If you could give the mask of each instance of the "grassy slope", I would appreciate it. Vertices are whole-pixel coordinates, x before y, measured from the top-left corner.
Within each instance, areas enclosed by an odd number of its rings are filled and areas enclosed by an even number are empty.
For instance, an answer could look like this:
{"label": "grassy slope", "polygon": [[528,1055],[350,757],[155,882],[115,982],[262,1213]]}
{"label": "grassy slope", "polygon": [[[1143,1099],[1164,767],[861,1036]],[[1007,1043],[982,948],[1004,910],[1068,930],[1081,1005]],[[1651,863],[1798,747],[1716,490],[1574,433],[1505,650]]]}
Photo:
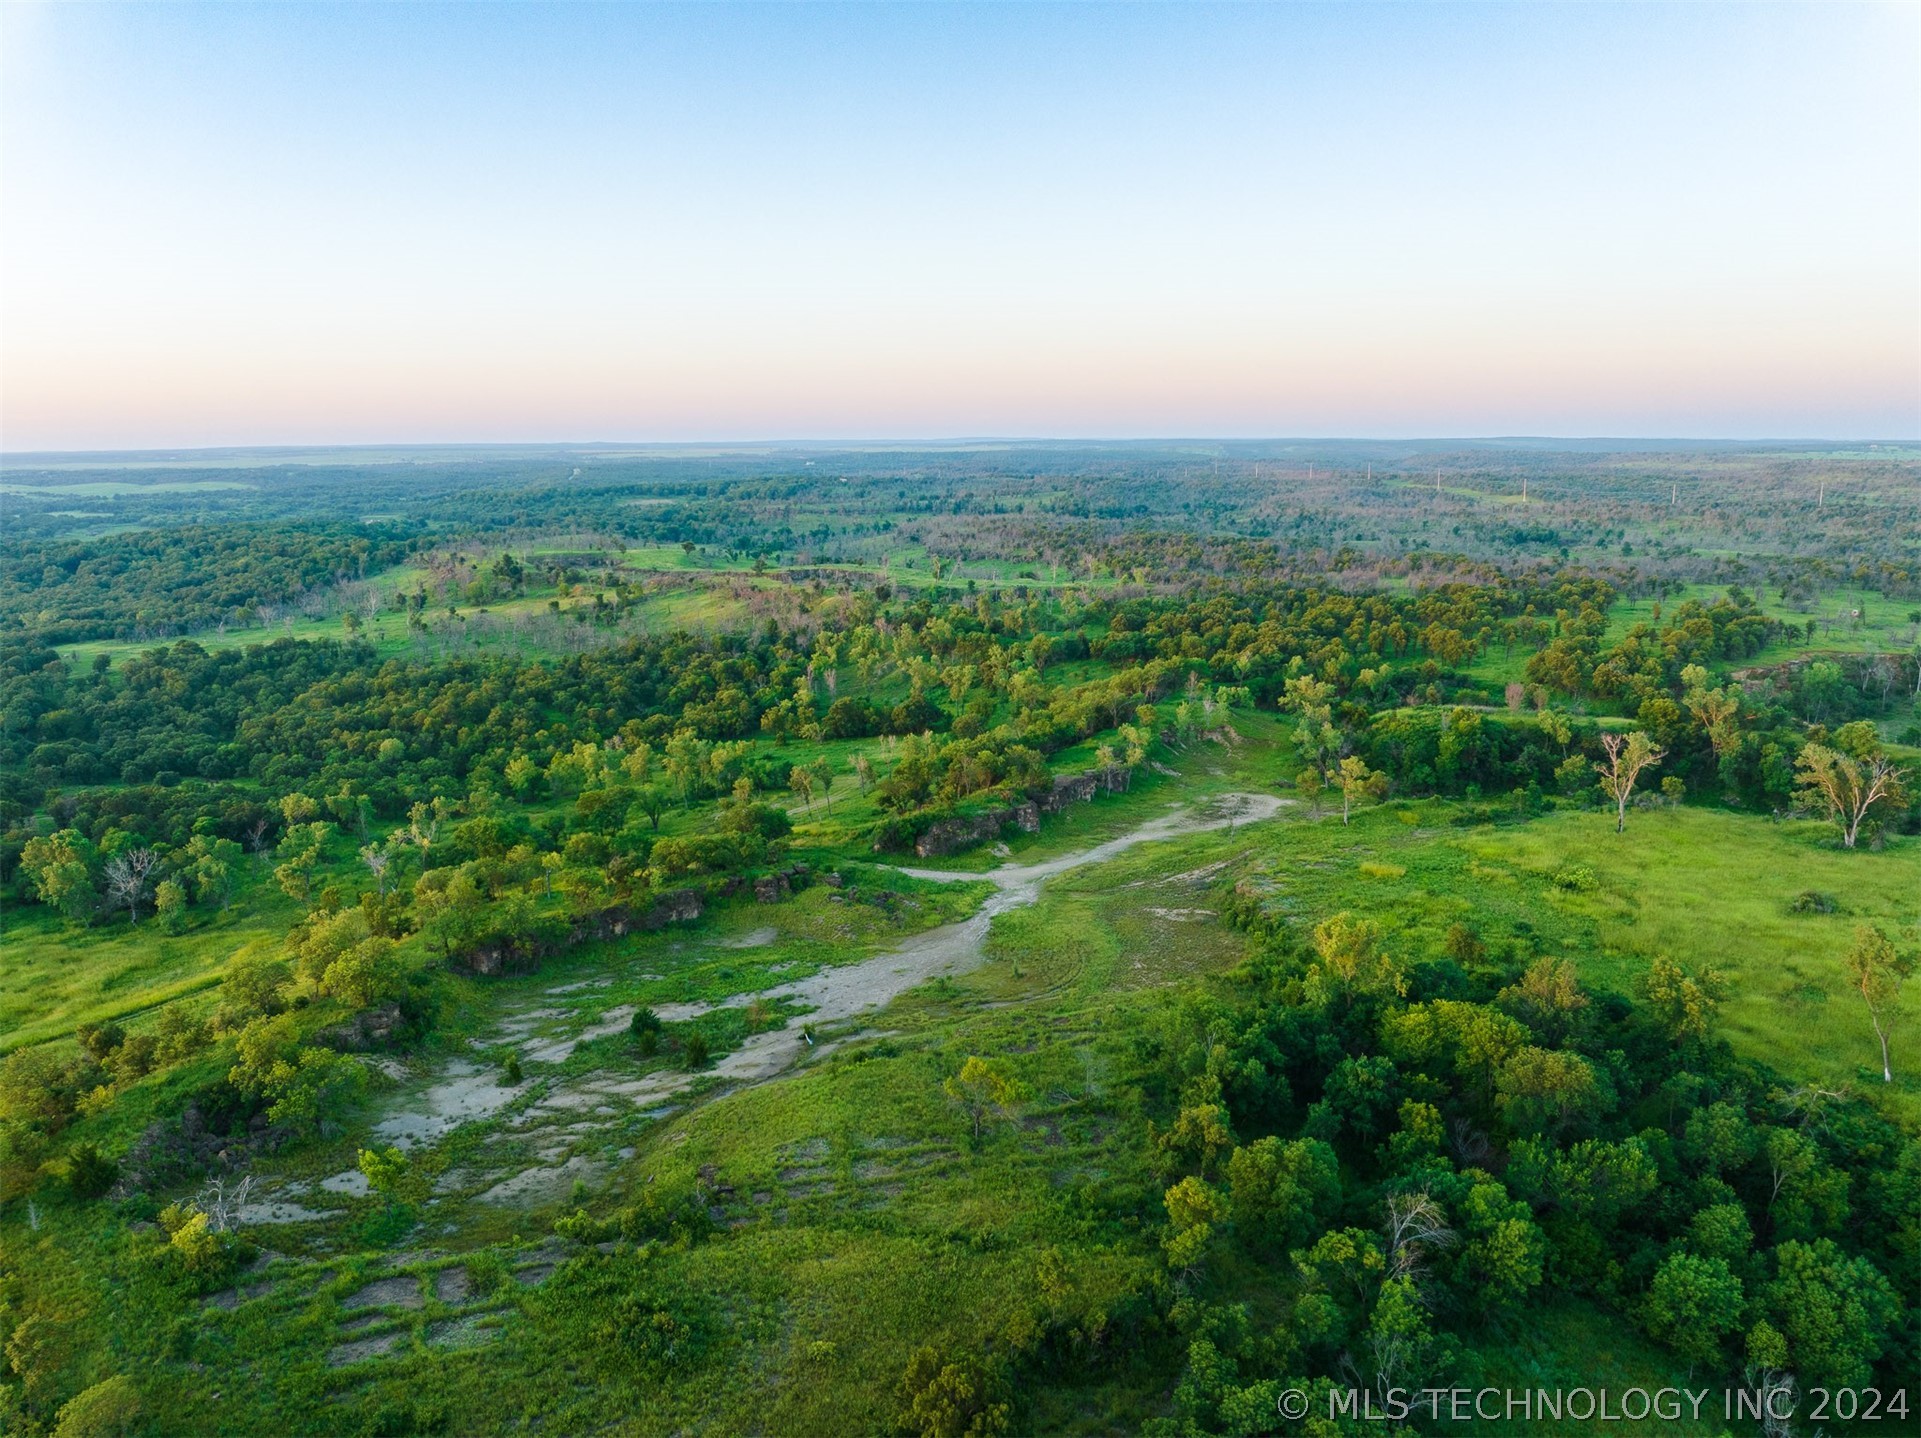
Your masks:
{"label": "grassy slope", "polygon": [[128,925],[124,911],[90,929],[68,930],[53,911],[36,904],[9,913],[0,932],[0,1052],[68,1035],[81,1023],[118,1019],[216,985],[229,958],[252,943],[277,944],[300,912],[249,859],[246,866],[248,882],[228,912],[193,909],[190,928],[179,936],[166,936],[153,919],[150,905],[138,928]]}
{"label": "grassy slope", "polygon": [[[1456,919],[1576,957],[1593,984],[1627,986],[1655,948],[1728,967],[1736,983],[1725,1026],[1735,1043],[1794,1075],[1852,1077],[1868,1053],[1865,1022],[1848,1010],[1830,962],[1855,916],[1898,918],[1914,898],[1914,851],[1841,855],[1811,830],[1701,810],[1642,812],[1619,841],[1599,815],[1566,812],[1515,827],[1456,829],[1449,805],[1417,804],[1370,810],[1350,826],[1308,817],[1138,847],[1111,863],[1061,875],[1036,906],[998,920],[984,969],[907,995],[880,1020],[891,1036],[867,1041],[798,1076],[701,1102],[630,1134],[640,1152],[589,1199],[597,1210],[710,1170],[733,1232],[654,1259],[662,1285],[698,1297],[717,1336],[671,1383],[633,1383],[574,1342],[538,1291],[510,1291],[504,1339],[475,1354],[426,1346],[448,1313],[433,1303],[401,1319],[402,1350],[376,1363],[329,1369],[344,1299],[368,1269],[362,1241],[332,1227],[274,1233],[275,1245],[326,1264],[331,1280],[195,1320],[194,1360],[250,1382],[210,1384],[183,1364],[165,1363],[168,1410],[208,1432],[284,1427],[326,1397],[367,1415],[433,1394],[456,1432],[519,1424],[641,1432],[880,1432],[893,1420],[895,1378],[919,1343],[961,1352],[995,1340],[1036,1304],[1042,1250],[1058,1253],[1067,1281],[1048,1303],[1067,1315],[1108,1304],[1151,1272],[1151,1235],[1090,1214],[1152,1210],[1139,1093],[1144,1037],[1165,1031],[1183,980],[1233,963],[1243,942],[1202,915],[1228,879],[1251,877],[1298,921],[1366,904],[1410,953],[1430,952]],[[885,939],[820,929],[847,918],[816,893],[785,907],[724,909],[692,931],[577,952],[533,978],[465,988],[467,1006],[448,1015],[448,1035],[476,1033],[500,1007],[592,974],[625,975],[598,1000],[712,995],[767,983],[774,964],[820,962],[819,943]],[[1461,1371],[1476,1382],[1656,1385],[1685,1379],[1664,1354],[1579,1303],[1560,1303],[1519,1332],[1488,1334],[1464,1353]],[[1143,1335],[1142,1359],[1089,1373],[1060,1369],[1028,1397],[1035,1431],[1101,1433],[1132,1429],[1162,1401],[1143,1358],[1171,1361],[1167,1336]],[[1036,858],[1132,825],[1195,787],[1232,787],[1273,769],[1277,748],[1259,741],[1231,754],[1208,745],[1176,761],[1191,774],[1075,810],[1020,846]],[[938,1086],[970,1052],[1003,1058],[1032,1095],[1014,1122],[995,1122],[977,1149]],[[554,1208],[464,1213],[432,1242],[442,1250],[545,1233]],[[75,1305],[110,1312],[117,1258],[102,1252],[66,1285]],[[1786,917],[1781,900],[1806,884],[1843,893],[1853,915]],[[1591,895],[1562,895],[1547,877],[1568,861],[1593,866],[1602,886]],[[1220,1273],[1214,1297],[1273,1301],[1252,1276]],[[730,952],[711,943],[772,922],[780,937],[766,948]],[[136,1313],[118,1319],[129,1347],[150,1351],[165,1338]],[[45,1244],[82,1243],[79,1215],[51,1212]],[[319,1174],[363,1139],[356,1133],[292,1166]],[[1795,985],[1821,987],[1825,1000],[1780,998]],[[1912,1122],[1915,1089],[1903,1084],[1895,1104]],[[21,1253],[37,1269],[60,1250]],[[1570,1423],[1541,1433],[1602,1431]]]}
{"label": "grassy slope", "polygon": [[[1840,960],[1860,922],[1912,929],[1921,899],[1921,843],[1898,839],[1883,853],[1839,850],[1825,826],[1769,820],[1697,807],[1636,812],[1625,835],[1615,836],[1610,817],[1597,812],[1561,812],[1524,824],[1453,829],[1446,804],[1398,804],[1360,816],[1345,832],[1336,822],[1289,827],[1247,870],[1273,893],[1270,902],[1304,923],[1346,908],[1378,918],[1411,955],[1437,957],[1450,924],[1470,922],[1489,940],[1518,939],[1531,951],[1566,954],[1591,985],[1632,993],[1653,955],[1665,953],[1689,967],[1716,966],[1731,979],[1722,1030],[1738,1050],[1798,1079],[1857,1085],[1911,1125],[1921,1112],[1921,996],[1904,996],[1909,1026],[1896,1037],[1896,1083],[1884,1094],[1866,1011],[1846,988]],[[1808,888],[1837,896],[1841,911],[1831,915],[1790,913],[1789,900]],[[1551,883],[1556,871],[1575,866],[1592,868],[1599,886],[1589,893],[1567,892]]]}

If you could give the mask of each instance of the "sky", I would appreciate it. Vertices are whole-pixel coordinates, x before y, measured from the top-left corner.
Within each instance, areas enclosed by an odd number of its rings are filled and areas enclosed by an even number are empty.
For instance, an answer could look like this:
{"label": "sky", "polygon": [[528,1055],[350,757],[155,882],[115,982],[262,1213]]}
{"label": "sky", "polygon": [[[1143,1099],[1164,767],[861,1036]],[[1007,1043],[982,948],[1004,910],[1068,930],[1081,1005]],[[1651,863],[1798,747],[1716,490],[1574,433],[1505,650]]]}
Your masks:
{"label": "sky", "polygon": [[597,5],[80,5],[0,2],[0,446],[9,451],[272,444],[871,438],[1564,435],[1888,438],[1921,437],[1921,7],[1910,5]]}

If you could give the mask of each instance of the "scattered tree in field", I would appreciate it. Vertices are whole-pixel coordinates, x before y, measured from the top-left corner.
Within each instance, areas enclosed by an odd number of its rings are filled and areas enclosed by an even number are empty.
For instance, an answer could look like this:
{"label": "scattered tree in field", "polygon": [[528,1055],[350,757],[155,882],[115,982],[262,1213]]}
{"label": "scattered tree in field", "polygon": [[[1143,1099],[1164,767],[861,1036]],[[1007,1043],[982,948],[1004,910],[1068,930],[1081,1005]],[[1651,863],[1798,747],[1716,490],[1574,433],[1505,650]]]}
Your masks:
{"label": "scattered tree in field", "polygon": [[215,1028],[223,1030],[238,1030],[258,1018],[276,1016],[287,1007],[286,991],[294,976],[288,965],[262,952],[243,950],[229,962],[220,990],[221,1000],[215,1015]]}
{"label": "scattered tree in field", "polygon": [[1599,772],[1600,788],[1614,804],[1617,812],[1617,833],[1624,832],[1626,808],[1641,774],[1659,763],[1666,751],[1656,748],[1644,731],[1636,730],[1625,736],[1610,732],[1601,734],[1601,743],[1607,757]]}
{"label": "scattered tree in field", "polygon": [[399,1203],[398,1191],[406,1176],[407,1158],[398,1148],[391,1147],[383,1151],[362,1149],[357,1153],[357,1169],[366,1180],[371,1191],[386,1198],[390,1205]]}
{"label": "scattered tree in field", "polygon": [[1018,1085],[998,1064],[975,1056],[969,1056],[958,1073],[943,1082],[943,1093],[967,1115],[973,1137],[977,1142],[981,1139],[986,1120],[995,1111],[1008,1116],[1021,1095]]}
{"label": "scattered tree in field", "polygon": [[1891,1084],[1890,1031],[1899,1013],[1899,999],[1903,983],[1916,971],[1915,955],[1897,951],[1892,941],[1876,927],[1862,926],[1856,929],[1855,942],[1845,959],[1850,986],[1860,993],[1868,1009],[1881,1052],[1884,1081]]}
{"label": "scattered tree in field", "polygon": [[1280,704],[1282,709],[1299,714],[1299,720],[1294,737],[1297,749],[1313,768],[1324,774],[1333,769],[1341,746],[1341,735],[1333,720],[1333,688],[1329,683],[1304,675],[1286,680]]}
{"label": "scattered tree in field", "polygon": [[124,851],[108,860],[103,871],[110,900],[117,905],[124,905],[128,910],[131,923],[137,925],[139,904],[147,897],[150,876],[159,862],[160,855],[152,848],[136,848]]}
{"label": "scattered tree in field", "polygon": [[1319,769],[1312,764],[1308,764],[1301,769],[1295,778],[1295,787],[1308,802],[1312,813],[1318,818],[1320,798],[1327,787],[1326,778]]}
{"label": "scattered tree in field", "polygon": [[1351,755],[1342,759],[1335,773],[1342,796],[1342,816],[1344,826],[1349,822],[1352,805],[1358,800],[1365,797],[1380,799],[1387,793],[1387,776],[1377,771],[1371,770],[1359,756]]}
{"label": "scattered tree in field", "polygon": [[824,756],[805,766],[796,766],[797,772],[804,768],[812,780],[815,791],[822,795],[828,812],[832,812],[832,789],[833,773],[830,761]]}
{"label": "scattered tree in field", "polygon": [[83,1200],[94,1200],[106,1194],[118,1177],[119,1169],[115,1162],[103,1156],[95,1145],[77,1143],[69,1152],[67,1158],[67,1182],[74,1195]]}
{"label": "scattered tree in field", "polygon": [[661,819],[669,806],[670,796],[658,784],[646,783],[634,790],[633,803],[648,818],[651,832],[658,833]]}
{"label": "scattered tree in field", "polygon": [[1841,831],[1845,848],[1853,849],[1864,822],[1878,810],[1894,808],[1905,801],[1904,781],[1907,774],[1878,752],[1859,757],[1812,742],[1804,747],[1795,765],[1800,786],[1796,797],[1807,806],[1824,810]]}
{"label": "scattered tree in field", "polygon": [[657,1052],[663,1027],[661,1020],[652,1008],[644,1006],[636,1009],[630,1020],[629,1031],[636,1042],[640,1053],[644,1056],[651,1056]]}

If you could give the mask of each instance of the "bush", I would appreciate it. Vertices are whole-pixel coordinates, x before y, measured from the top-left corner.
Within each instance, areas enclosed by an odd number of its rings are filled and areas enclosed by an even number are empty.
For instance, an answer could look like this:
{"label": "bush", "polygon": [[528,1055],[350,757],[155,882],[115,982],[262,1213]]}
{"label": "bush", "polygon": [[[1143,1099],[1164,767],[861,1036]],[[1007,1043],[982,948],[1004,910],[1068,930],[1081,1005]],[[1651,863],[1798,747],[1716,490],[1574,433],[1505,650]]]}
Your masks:
{"label": "bush", "polygon": [[118,1165],[101,1154],[95,1146],[88,1144],[76,1144],[69,1153],[67,1164],[67,1182],[75,1197],[84,1200],[96,1199],[104,1195],[112,1186],[118,1176]]}
{"label": "bush", "polygon": [[629,1030],[643,1056],[651,1056],[658,1051],[662,1026],[661,1020],[650,1007],[641,1007],[635,1012],[630,1022]]}
{"label": "bush", "polygon": [[683,1042],[683,1058],[685,1067],[691,1072],[706,1067],[710,1060],[710,1048],[705,1036],[696,1031],[688,1034]]}
{"label": "bush", "polygon": [[468,1257],[465,1267],[471,1288],[475,1294],[483,1296],[493,1293],[506,1281],[508,1274],[507,1267],[500,1255],[492,1250],[484,1250]]}
{"label": "bush", "polygon": [[142,1404],[137,1390],[130,1379],[116,1375],[83,1391],[60,1409],[53,1438],[119,1438],[134,1431],[142,1415]]}
{"label": "bush", "polygon": [[589,1253],[569,1261],[554,1274],[542,1291],[541,1306],[572,1342],[575,1351],[616,1372],[656,1376],[697,1363],[711,1343],[716,1325],[703,1296],[688,1286],[666,1282],[643,1257],[627,1253],[607,1255]]}
{"label": "bush", "polygon": [[912,1355],[897,1389],[904,1408],[898,1421],[901,1430],[928,1438],[988,1438],[1008,1431],[1011,1414],[1010,1404],[999,1399],[998,1384],[968,1361],[945,1362],[932,1346],[923,1346]]}
{"label": "bush", "polygon": [[1551,882],[1555,888],[1568,892],[1590,893],[1599,887],[1599,880],[1593,869],[1585,865],[1573,865],[1558,870],[1551,876]]}
{"label": "bush", "polygon": [[1796,895],[1789,903],[1790,912],[1798,914],[1831,914],[1837,912],[1839,905],[1835,896],[1818,891],[1808,890]]}

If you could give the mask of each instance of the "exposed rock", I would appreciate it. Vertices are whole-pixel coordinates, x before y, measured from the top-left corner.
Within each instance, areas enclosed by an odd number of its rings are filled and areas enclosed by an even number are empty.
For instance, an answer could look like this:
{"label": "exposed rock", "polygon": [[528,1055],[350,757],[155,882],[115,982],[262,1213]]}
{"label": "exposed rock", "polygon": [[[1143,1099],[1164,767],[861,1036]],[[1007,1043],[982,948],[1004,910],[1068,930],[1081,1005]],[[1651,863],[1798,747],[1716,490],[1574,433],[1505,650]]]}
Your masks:
{"label": "exposed rock", "polygon": [[652,930],[664,927],[667,923],[689,922],[699,919],[703,912],[703,901],[700,892],[694,889],[682,889],[662,894],[651,910],[641,919],[641,928]]}
{"label": "exposed rock", "polygon": [[423,1302],[419,1280],[410,1274],[374,1280],[342,1301],[342,1308],[353,1309],[379,1307],[420,1308]]}
{"label": "exposed rock", "polygon": [[338,1345],[329,1352],[327,1360],[330,1366],[337,1367],[372,1358],[386,1355],[400,1344],[403,1334],[390,1333]]}
{"label": "exposed rock", "polygon": [[787,898],[790,893],[789,881],[784,875],[776,874],[756,879],[754,889],[756,901],[763,904],[775,903]]}
{"label": "exposed rock", "polygon": [[406,1017],[398,1004],[388,1003],[358,1013],[348,1020],[321,1030],[315,1037],[320,1043],[342,1052],[362,1052],[389,1047],[409,1036],[409,1027]]}
{"label": "exposed rock", "polygon": [[198,1101],[190,1101],[175,1120],[157,1120],[137,1137],[120,1163],[120,1178],[114,1190],[119,1196],[173,1186],[207,1173],[244,1167],[256,1155],[275,1151],[295,1134],[291,1126],[273,1126],[264,1113],[206,1115]]}
{"label": "exposed rock", "polygon": [[915,853],[924,858],[948,855],[998,837],[1006,825],[1011,824],[1025,832],[1039,833],[1040,810],[1036,803],[1030,801],[970,817],[957,817],[936,821],[915,842]]}
{"label": "exposed rock", "polygon": [[626,905],[617,905],[575,920],[561,943],[530,936],[492,941],[456,956],[454,962],[477,976],[495,977],[512,972],[531,972],[546,955],[581,944],[618,938],[635,931],[656,931],[671,923],[690,922],[701,917],[704,907],[702,894],[696,889],[679,889],[662,894],[651,908],[637,916]]}
{"label": "exposed rock", "polygon": [[1039,833],[1041,815],[1059,813],[1071,804],[1088,802],[1102,792],[1125,792],[1131,785],[1131,768],[1118,765],[1074,775],[1056,775],[1050,788],[1035,799],[976,816],[948,818],[936,821],[915,840],[915,853],[922,858],[947,856],[998,837],[1008,824],[1028,833]]}

